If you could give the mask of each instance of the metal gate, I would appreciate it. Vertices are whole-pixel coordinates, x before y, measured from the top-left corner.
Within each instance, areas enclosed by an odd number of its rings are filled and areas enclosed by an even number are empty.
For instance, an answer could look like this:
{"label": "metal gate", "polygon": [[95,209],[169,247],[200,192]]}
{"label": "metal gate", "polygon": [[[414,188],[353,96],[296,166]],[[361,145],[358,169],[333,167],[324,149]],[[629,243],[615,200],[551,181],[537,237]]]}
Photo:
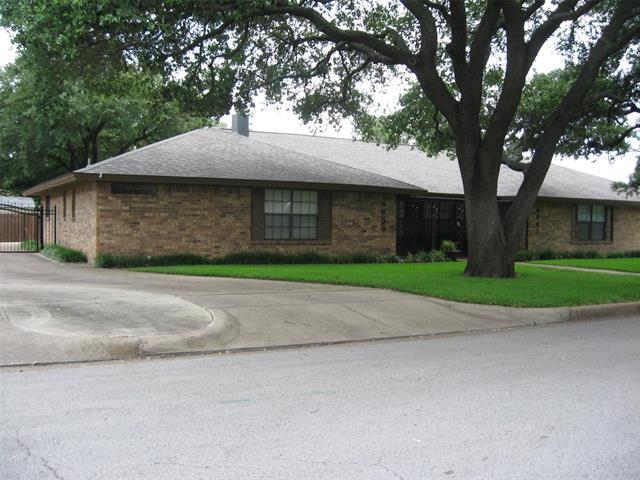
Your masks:
{"label": "metal gate", "polygon": [[39,252],[45,245],[57,243],[56,208],[46,209],[42,206],[26,207],[22,205],[6,203],[0,203],[0,253],[16,253]]}

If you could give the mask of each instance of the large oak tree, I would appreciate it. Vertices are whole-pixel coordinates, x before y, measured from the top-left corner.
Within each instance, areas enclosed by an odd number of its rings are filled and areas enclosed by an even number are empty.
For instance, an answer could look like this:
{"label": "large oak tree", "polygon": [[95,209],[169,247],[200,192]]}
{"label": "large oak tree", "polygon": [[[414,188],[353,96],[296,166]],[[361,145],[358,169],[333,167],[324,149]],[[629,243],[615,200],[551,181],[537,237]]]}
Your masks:
{"label": "large oak tree", "polygon": [[[514,275],[514,258],[529,214],[555,154],[580,155],[625,151],[638,126],[638,46],[640,35],[640,2],[615,0],[361,0],[357,1],[309,0],[202,1],[192,0],[121,2],[113,0],[85,0],[53,3],[40,0],[0,0],[0,14],[20,43],[40,42],[59,60],[80,65],[113,56],[146,67],[175,80],[198,101],[231,95],[237,108],[247,109],[256,91],[263,91],[270,100],[291,100],[303,120],[338,120],[349,115],[365,137],[385,139],[391,145],[408,140],[429,153],[445,150],[452,152],[459,164],[465,195],[469,251],[467,275],[507,277]],[[505,213],[501,215],[497,200],[498,181],[503,164],[522,173],[522,184]],[[384,91],[391,83],[406,89],[395,111],[380,118],[371,116],[372,92]],[[533,69],[546,45],[565,57],[563,67],[556,71],[537,75]]]}

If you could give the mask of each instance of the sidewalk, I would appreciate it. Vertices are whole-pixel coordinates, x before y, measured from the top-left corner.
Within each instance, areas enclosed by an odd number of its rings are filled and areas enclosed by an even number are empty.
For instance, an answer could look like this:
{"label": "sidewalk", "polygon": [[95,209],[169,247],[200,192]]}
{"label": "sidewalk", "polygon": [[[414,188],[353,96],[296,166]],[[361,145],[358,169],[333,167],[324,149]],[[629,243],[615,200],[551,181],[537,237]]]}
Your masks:
{"label": "sidewalk", "polygon": [[526,309],[456,303],[386,290],[342,286],[241,279],[187,277],[95,269],[90,267],[62,265],[35,255],[0,255],[0,366],[138,358],[157,355],[235,351],[338,343],[483,331],[586,319],[640,316],[640,303],[571,308]]}
{"label": "sidewalk", "polygon": [[628,272],[616,270],[600,269],[576,267],[565,265],[538,264],[530,262],[519,262],[519,264],[536,267],[545,268],[565,270],[579,271],[596,273],[618,275],[627,275],[636,276],[640,275],[640,273],[632,272]]}

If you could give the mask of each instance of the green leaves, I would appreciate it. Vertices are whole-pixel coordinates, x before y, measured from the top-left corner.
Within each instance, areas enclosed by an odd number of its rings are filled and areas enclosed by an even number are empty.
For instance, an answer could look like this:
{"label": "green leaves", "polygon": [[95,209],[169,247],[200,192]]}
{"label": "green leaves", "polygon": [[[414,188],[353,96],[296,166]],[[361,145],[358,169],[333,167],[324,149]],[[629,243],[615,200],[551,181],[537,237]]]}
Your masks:
{"label": "green leaves", "polygon": [[0,176],[3,188],[16,191],[51,177],[124,152],[135,146],[141,146],[207,124],[206,118],[191,115],[174,99],[160,76],[134,70],[104,69],[100,76],[83,77],[67,70],[44,71],[41,64],[28,57],[22,57],[3,70],[0,79]]}
{"label": "green leaves", "polygon": [[626,194],[627,197],[636,196],[640,196],[640,158],[639,158],[633,173],[629,177],[628,182],[614,182],[612,186],[613,190],[621,194]]}

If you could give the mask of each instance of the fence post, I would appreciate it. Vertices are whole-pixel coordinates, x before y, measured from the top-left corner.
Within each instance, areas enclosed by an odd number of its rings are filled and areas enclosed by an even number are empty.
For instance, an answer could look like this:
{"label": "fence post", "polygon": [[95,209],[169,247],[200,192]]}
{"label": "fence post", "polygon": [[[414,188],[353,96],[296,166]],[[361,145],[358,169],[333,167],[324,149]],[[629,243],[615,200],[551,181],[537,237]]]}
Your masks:
{"label": "fence post", "polygon": [[57,245],[57,205],[54,205],[53,220],[54,227],[53,230],[53,240],[52,244]]}
{"label": "fence post", "polygon": [[40,205],[39,208],[39,229],[38,242],[39,240],[38,251],[39,251],[43,248],[44,242],[44,209],[42,205]]}

